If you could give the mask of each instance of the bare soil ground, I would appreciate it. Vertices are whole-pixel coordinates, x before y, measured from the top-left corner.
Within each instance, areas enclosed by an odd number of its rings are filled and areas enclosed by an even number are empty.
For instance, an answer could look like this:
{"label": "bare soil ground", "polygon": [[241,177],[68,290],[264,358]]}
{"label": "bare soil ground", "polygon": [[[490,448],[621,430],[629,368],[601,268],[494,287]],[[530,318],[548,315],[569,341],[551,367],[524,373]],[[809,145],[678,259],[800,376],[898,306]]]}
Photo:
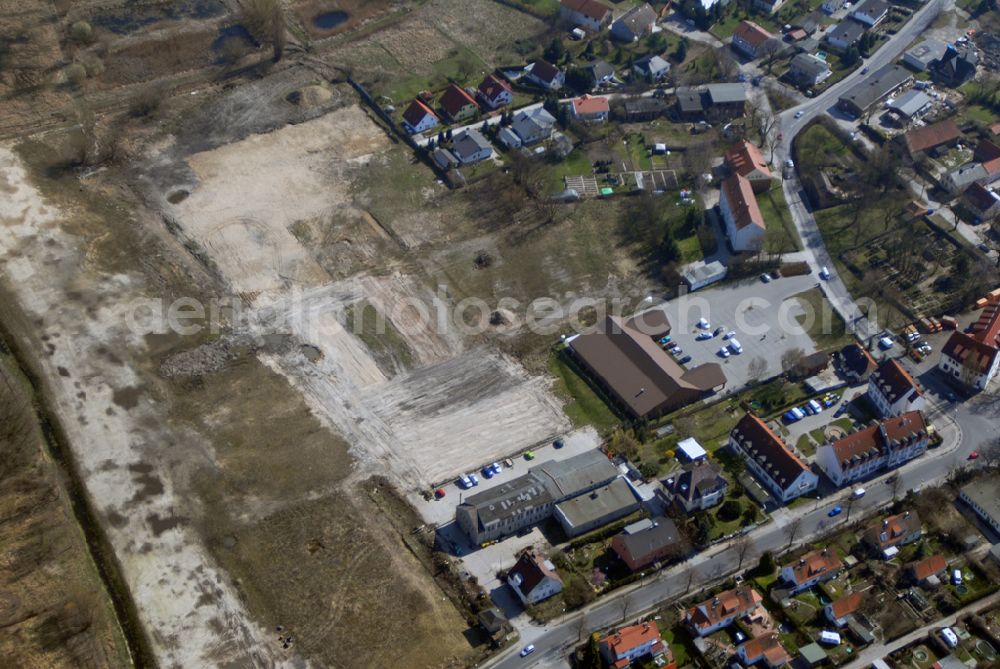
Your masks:
{"label": "bare soil ground", "polygon": [[108,667],[125,665],[131,662],[110,601],[94,565],[64,489],[59,468],[48,455],[32,404],[31,390],[11,356],[0,352],[0,518],[0,545],[4,546],[0,578],[0,654],[7,666],[30,668]]}

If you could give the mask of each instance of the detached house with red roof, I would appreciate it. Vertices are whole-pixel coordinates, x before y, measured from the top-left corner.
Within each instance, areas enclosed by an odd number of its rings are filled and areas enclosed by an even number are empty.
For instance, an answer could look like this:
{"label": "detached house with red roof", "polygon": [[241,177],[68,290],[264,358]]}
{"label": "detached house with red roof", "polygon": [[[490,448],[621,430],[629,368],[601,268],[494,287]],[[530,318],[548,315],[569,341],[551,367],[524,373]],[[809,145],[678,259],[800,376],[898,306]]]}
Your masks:
{"label": "detached house with red roof", "polygon": [[477,89],[477,95],[486,107],[492,109],[496,109],[511,104],[513,100],[513,95],[512,88],[508,82],[494,74],[490,73],[484,79]]}
{"label": "detached house with red roof", "polygon": [[686,611],[684,621],[687,626],[695,636],[702,637],[707,636],[730,625],[741,617],[753,614],[763,600],[760,594],[751,587],[742,586],[731,590],[723,592],[710,599],[706,600]]}
{"label": "detached house with red roof", "polygon": [[540,555],[534,553],[530,550],[526,550],[521,555],[516,564],[508,571],[507,582],[525,606],[533,605],[557,594],[562,590],[563,583],[552,562]]}
{"label": "detached house with red roof", "polygon": [[572,117],[579,121],[591,123],[603,123],[607,121],[610,111],[608,99],[604,97],[587,95],[583,95],[570,101],[570,109]]}
{"label": "detached house with red roof", "polygon": [[926,400],[922,389],[916,381],[900,362],[894,359],[890,359],[880,364],[869,378],[868,387],[868,398],[882,417],[898,415],[906,412],[923,410],[926,406]]}
{"label": "detached house with red roof", "polygon": [[600,640],[601,655],[610,667],[622,669],[631,665],[635,660],[647,657],[660,659],[656,661],[656,666],[665,669],[676,669],[676,665],[669,647],[663,642],[656,621],[649,621],[623,627]]}
{"label": "detached house with red roof", "polygon": [[474,116],[478,111],[478,106],[474,98],[466,91],[461,87],[453,83],[446,88],[439,101],[439,106],[447,118],[454,122],[460,121]]}
{"label": "detached house with red roof", "polygon": [[591,31],[598,32],[610,25],[612,18],[612,13],[610,8],[598,0],[560,0],[560,7],[559,16],[561,20],[565,20],[574,25]]}
{"label": "detached house with red roof", "polygon": [[908,575],[914,583],[926,587],[935,587],[940,584],[939,576],[947,570],[948,566],[947,562],[943,555],[937,554],[910,564],[907,570]]}
{"label": "detached house with red roof", "polygon": [[922,523],[917,513],[908,511],[901,514],[893,515],[868,526],[862,536],[862,542],[886,559],[893,557],[898,551],[898,546],[910,544],[920,539],[922,535]]}
{"label": "detached house with red roof", "polygon": [[942,371],[971,389],[984,390],[996,374],[1000,363],[1000,297],[994,297],[988,303],[970,332],[954,331],[942,349],[938,367]]}
{"label": "detached house with red roof", "polygon": [[439,119],[431,109],[421,100],[415,99],[403,114],[403,125],[405,130],[410,134],[417,134],[439,125]]}
{"label": "detached house with red roof", "polygon": [[956,146],[962,134],[953,119],[948,119],[943,121],[908,131],[902,135],[902,139],[911,157],[924,153],[933,155],[942,149]]}
{"label": "detached house with red roof", "polygon": [[886,419],[879,423],[852,433],[834,442],[821,445],[817,452],[816,463],[836,486],[843,486],[868,478],[881,471],[893,469],[926,452],[929,442],[929,433],[922,412],[914,411]]}
{"label": "detached house with red roof", "polygon": [[781,643],[778,633],[774,632],[768,632],[758,637],[748,640],[737,649],[737,656],[744,665],[752,665],[759,664],[773,669],[790,664],[792,659]]}
{"label": "detached house with red roof", "polygon": [[856,591],[841,597],[827,605],[824,609],[824,613],[829,621],[838,627],[842,627],[848,624],[849,618],[859,609],[863,599],[863,593]]}
{"label": "detached house with red roof", "polygon": [[747,467],[764,486],[778,501],[786,503],[802,495],[815,490],[818,484],[818,476],[811,471],[807,464],[791,451],[782,439],[761,418],[749,412],[738,423],[730,434],[729,447],[735,452],[743,456],[747,463]]}
{"label": "detached house with red roof", "polygon": [[747,56],[752,59],[757,57],[762,51],[761,49],[766,43],[775,38],[771,34],[755,22],[747,20],[743,20],[737,25],[732,37],[731,45],[733,49]]}
{"label": "detached house with red roof", "polygon": [[790,586],[793,593],[797,593],[808,589],[820,583],[834,578],[843,567],[843,563],[834,551],[829,549],[821,549],[812,551],[800,557],[797,561],[783,566],[781,570],[781,579]]}
{"label": "detached house with red roof", "polygon": [[730,148],[724,155],[724,161],[731,173],[741,176],[749,180],[753,191],[757,193],[764,192],[770,189],[773,183],[773,175],[759,148],[751,142],[743,139]]}
{"label": "detached house with red roof", "polygon": [[755,196],[751,182],[746,177],[735,174],[723,180],[721,188],[720,208],[732,249],[738,252],[759,250],[763,242],[766,227],[766,223]]}

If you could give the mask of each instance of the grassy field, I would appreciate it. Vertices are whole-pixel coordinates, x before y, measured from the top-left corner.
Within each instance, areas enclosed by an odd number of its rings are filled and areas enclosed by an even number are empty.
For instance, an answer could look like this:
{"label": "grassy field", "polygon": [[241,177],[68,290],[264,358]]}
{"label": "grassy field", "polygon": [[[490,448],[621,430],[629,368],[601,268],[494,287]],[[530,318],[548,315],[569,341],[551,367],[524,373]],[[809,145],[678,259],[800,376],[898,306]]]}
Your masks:
{"label": "grassy field", "polygon": [[[798,317],[799,324],[805,326],[811,323],[808,333],[815,343],[818,350],[833,350],[841,348],[851,342],[852,338],[846,329],[846,325],[840,315],[836,313],[819,288],[814,288],[795,295],[791,299],[797,299],[806,311],[806,315]],[[808,314],[814,314],[811,319]]]}
{"label": "grassy field", "polygon": [[802,251],[802,243],[790,214],[781,185],[777,185],[767,192],[758,195],[757,200],[768,229],[777,229],[783,232],[783,238],[774,242],[779,245],[782,252]]}
{"label": "grassy field", "polygon": [[581,376],[559,355],[554,354],[549,357],[549,370],[555,378],[554,391],[566,400],[563,409],[575,426],[592,425],[603,432],[617,425],[620,421],[604,401],[594,390],[587,381]]}

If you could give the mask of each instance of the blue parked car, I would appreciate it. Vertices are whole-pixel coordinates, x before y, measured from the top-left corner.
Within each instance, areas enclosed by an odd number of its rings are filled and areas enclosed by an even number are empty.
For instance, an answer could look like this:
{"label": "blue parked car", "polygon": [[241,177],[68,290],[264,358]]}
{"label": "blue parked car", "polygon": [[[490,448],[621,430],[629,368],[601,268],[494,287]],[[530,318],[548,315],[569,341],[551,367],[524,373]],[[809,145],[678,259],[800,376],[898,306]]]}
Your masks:
{"label": "blue parked car", "polygon": [[842,512],[842,508],[839,506],[835,506],[828,512],[828,516],[830,517],[834,517],[838,515]]}

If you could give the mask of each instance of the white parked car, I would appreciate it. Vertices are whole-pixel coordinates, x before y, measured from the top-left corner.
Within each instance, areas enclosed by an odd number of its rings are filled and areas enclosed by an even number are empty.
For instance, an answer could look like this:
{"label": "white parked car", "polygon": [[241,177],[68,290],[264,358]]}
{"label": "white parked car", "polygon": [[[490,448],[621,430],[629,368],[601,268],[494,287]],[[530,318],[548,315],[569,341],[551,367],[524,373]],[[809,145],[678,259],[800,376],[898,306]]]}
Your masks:
{"label": "white parked car", "polygon": [[707,330],[711,327],[709,322],[706,319],[702,318],[696,323],[697,327],[703,330]]}
{"label": "white parked car", "polygon": [[734,338],[729,341],[729,347],[735,355],[741,354],[743,351],[743,347],[737,339]]}
{"label": "white parked car", "polygon": [[820,278],[824,280],[828,280],[831,275],[827,267],[823,266],[819,273]]}
{"label": "white parked car", "polygon": [[730,352],[728,348],[724,346],[724,347],[720,348],[718,355],[723,358],[727,358],[730,357]]}
{"label": "white parked car", "polygon": [[724,335],[723,339],[728,340],[734,338],[736,335],[735,331],[729,331]]}

